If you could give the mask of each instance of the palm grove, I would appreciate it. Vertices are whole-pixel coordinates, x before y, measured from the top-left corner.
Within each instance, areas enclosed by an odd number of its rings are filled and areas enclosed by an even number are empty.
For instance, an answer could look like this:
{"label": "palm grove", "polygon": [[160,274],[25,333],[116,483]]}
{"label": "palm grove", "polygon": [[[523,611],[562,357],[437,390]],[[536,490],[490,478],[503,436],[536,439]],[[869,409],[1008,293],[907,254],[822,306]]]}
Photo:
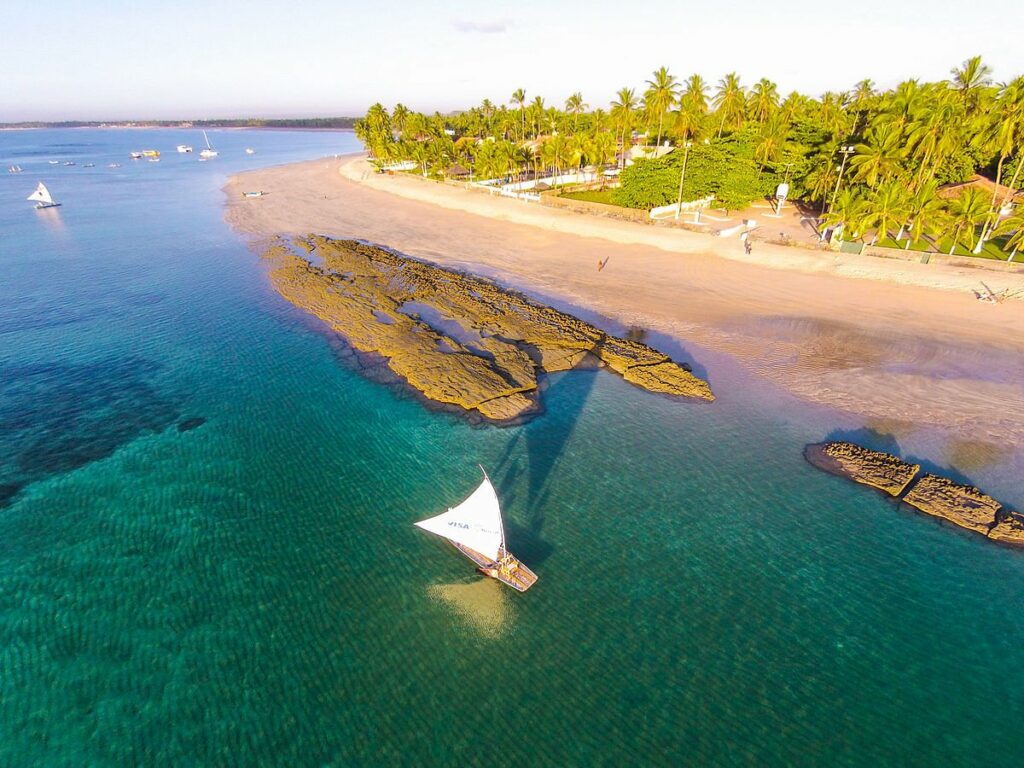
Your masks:
{"label": "palm grove", "polygon": [[[925,249],[934,248],[965,253],[982,249],[1014,255],[1024,240],[1024,222],[1008,191],[1024,183],[1024,75],[997,85],[979,56],[953,69],[948,80],[928,83],[909,79],[890,91],[878,92],[870,80],[860,81],[850,92],[826,93],[816,99],[794,92],[782,97],[775,84],[764,78],[748,88],[731,72],[713,87],[696,73],[681,82],[664,67],[652,73],[643,90],[622,87],[608,108],[592,108],[577,91],[559,108],[517,89],[507,104],[497,105],[488,100],[462,113],[425,115],[398,104],[390,113],[377,103],[355,124],[358,136],[378,163],[412,162],[422,174],[443,177],[457,164],[469,168],[476,179],[521,179],[588,167],[621,167],[620,183],[609,202],[638,209],[676,203],[683,175],[682,198],[687,201],[714,195],[721,206],[734,211],[773,194],[779,181],[789,182],[792,197],[820,214],[824,228],[842,228],[843,238]],[[634,145],[658,147],[667,143],[688,148],[656,157],[654,152],[626,167],[625,156]],[[940,197],[940,186],[970,179],[980,173],[997,185],[966,186],[959,195]]]}

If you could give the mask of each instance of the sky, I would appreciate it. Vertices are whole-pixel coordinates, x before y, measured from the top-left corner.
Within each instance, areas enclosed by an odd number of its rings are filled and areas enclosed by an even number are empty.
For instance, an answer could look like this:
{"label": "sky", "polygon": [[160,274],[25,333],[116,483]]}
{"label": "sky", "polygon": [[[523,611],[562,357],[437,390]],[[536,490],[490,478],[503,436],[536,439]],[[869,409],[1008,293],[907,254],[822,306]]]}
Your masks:
{"label": "sky", "polygon": [[50,0],[19,3],[8,10],[0,56],[0,123],[21,120],[356,116],[377,101],[429,112],[466,108],[486,98],[506,104],[517,87],[560,107],[568,94],[579,89],[590,106],[606,106],[620,87],[642,88],[654,69],[664,65],[681,80],[696,71],[713,85],[727,72],[735,71],[748,86],[763,76],[775,81],[783,95],[794,89],[815,96],[827,90],[845,90],[866,76],[885,88],[912,77],[938,81],[969,56],[981,54],[1000,82],[1024,73],[1020,0],[990,0],[972,5],[944,0],[860,0],[853,9],[834,2],[776,3],[741,0],[713,4],[676,0],[592,0],[492,2],[385,0],[248,0],[244,2],[205,0]]}

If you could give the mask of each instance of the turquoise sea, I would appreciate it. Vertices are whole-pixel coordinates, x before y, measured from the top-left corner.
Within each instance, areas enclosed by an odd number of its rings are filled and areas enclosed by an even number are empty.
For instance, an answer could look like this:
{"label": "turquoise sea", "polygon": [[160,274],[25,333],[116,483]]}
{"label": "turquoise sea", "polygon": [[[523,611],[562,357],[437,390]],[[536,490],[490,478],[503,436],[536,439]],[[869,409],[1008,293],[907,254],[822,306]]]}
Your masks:
{"label": "turquoise sea", "polygon": [[[343,346],[269,289],[257,258],[223,221],[223,180],[238,170],[355,150],[351,133],[213,131],[220,157],[207,163],[173,152],[177,143],[202,144],[198,131],[54,130],[0,133],[0,166],[22,165],[23,174],[0,174],[0,765],[522,765],[1021,765],[1024,757],[1024,555],[936,523],[804,464],[802,446],[830,435],[852,435],[923,458],[944,436],[924,435],[904,446],[848,416],[803,405],[713,352],[650,336],[647,341],[696,364],[720,395],[713,405],[680,402],[638,390],[606,371],[551,376],[544,416],[515,428],[476,427],[354,372]],[[487,467],[503,500],[511,549],[540,575],[537,587],[522,596],[475,575],[468,560],[411,525],[466,496],[479,481],[478,462]],[[976,466],[947,468],[1022,506],[1019,452]],[[38,213],[24,199],[42,179],[64,207]],[[130,150],[162,149],[161,163],[128,160]]]}

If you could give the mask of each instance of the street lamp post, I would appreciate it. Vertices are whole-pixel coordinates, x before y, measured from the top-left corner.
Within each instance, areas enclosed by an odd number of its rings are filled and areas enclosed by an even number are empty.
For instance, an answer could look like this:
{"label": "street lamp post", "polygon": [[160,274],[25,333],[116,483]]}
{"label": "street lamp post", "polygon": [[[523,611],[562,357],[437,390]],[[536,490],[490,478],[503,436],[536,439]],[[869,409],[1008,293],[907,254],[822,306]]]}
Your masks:
{"label": "street lamp post", "polygon": [[683,186],[686,170],[689,150],[694,142],[687,140],[684,144],[684,159],[681,172],[677,204],[677,209],[675,215],[676,220],[680,219]]}

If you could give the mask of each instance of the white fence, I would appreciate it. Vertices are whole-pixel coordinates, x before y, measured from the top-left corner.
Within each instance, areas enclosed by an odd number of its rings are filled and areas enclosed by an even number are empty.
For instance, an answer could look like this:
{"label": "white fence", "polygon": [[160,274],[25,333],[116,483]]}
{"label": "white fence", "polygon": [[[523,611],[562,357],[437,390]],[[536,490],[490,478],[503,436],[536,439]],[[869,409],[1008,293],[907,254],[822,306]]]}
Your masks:
{"label": "white fence", "polygon": [[417,168],[419,164],[410,160],[381,165],[381,170],[386,171],[395,171],[399,172],[411,170]]}
{"label": "white fence", "polygon": [[651,219],[663,218],[669,215],[674,217],[678,214],[683,212],[700,210],[711,206],[715,199],[713,195],[701,199],[658,207],[651,209],[650,214]]}

